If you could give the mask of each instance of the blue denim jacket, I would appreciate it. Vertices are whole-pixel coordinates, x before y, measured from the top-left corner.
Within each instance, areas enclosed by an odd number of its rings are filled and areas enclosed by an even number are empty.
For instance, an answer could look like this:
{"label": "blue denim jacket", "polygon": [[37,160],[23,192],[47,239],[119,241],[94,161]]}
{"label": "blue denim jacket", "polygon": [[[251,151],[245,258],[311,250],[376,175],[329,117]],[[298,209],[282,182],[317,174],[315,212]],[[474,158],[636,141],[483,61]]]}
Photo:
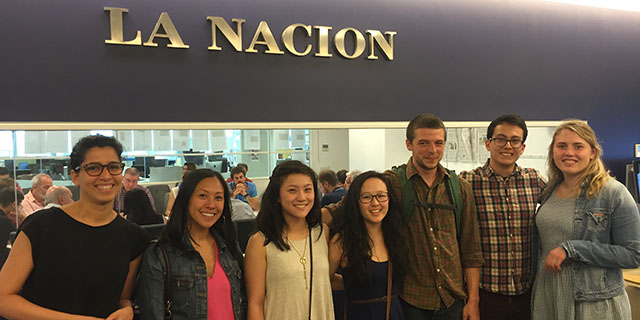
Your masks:
{"label": "blue denim jacket", "polygon": [[[624,284],[621,268],[636,268],[640,266],[640,216],[637,205],[631,195],[623,185],[614,179],[608,179],[596,198],[586,199],[586,192],[587,184],[583,184],[581,193],[576,201],[573,226],[573,239],[561,244],[567,254],[567,258],[572,260],[572,273],[574,296],[575,301],[589,301],[607,299],[622,294],[624,290]],[[540,256],[540,249],[539,235],[534,227],[533,250],[533,272],[537,271],[538,259],[543,264],[546,257]],[[544,198],[542,204],[548,199]]]}
{"label": "blue denim jacket", "polygon": [[[207,320],[207,281],[206,266],[202,258],[192,246],[187,234],[184,239],[190,251],[179,250],[169,243],[164,245],[172,267],[172,320]],[[158,320],[164,318],[165,305],[164,300],[164,285],[166,270],[165,263],[157,243],[148,248],[143,258],[137,292],[137,302],[140,307],[140,319]],[[242,268],[233,258],[231,252],[222,238],[214,230],[213,234],[220,252],[220,262],[230,284],[233,307],[236,320],[246,320],[247,300]]]}

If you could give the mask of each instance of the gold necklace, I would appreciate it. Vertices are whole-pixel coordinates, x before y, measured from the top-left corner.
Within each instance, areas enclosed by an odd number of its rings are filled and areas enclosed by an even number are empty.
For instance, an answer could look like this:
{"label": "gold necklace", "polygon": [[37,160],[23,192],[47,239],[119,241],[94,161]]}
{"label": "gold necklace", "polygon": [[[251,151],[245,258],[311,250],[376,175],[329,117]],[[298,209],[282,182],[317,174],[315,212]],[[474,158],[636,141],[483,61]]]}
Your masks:
{"label": "gold necklace", "polygon": [[298,255],[300,259],[299,260],[303,268],[303,273],[305,285],[305,287],[308,291],[308,286],[307,281],[308,283],[306,272],[306,263],[307,261],[305,255],[306,255],[307,241],[307,237],[305,237],[304,249],[303,250],[302,255],[300,252],[295,246],[292,241],[289,240],[288,235],[287,237],[287,241],[297,254]]}

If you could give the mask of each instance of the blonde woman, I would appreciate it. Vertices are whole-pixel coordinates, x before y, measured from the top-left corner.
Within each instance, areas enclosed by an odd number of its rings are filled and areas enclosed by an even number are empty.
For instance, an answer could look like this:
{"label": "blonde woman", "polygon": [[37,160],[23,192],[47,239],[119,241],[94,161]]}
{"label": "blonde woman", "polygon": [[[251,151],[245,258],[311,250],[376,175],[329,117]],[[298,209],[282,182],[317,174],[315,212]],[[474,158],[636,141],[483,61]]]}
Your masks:
{"label": "blonde woman", "polygon": [[538,258],[537,275],[534,285],[532,308],[532,319],[631,319],[629,300],[624,288],[621,268],[637,268],[640,264],[640,216],[634,200],[625,187],[610,176],[601,161],[602,151],[594,132],[583,120],[568,120],[556,128],[549,150],[549,182],[542,196],[541,206],[536,215],[536,231],[534,235],[534,248],[539,247],[533,258]]}

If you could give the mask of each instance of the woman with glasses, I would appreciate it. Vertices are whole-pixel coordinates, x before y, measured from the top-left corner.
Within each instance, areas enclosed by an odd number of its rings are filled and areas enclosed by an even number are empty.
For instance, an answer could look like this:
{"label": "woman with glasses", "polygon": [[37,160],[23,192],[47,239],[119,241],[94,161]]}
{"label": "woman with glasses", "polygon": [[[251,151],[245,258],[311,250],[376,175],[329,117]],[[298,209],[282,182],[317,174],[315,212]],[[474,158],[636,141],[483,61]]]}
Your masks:
{"label": "woman with glasses", "polygon": [[[369,171],[359,175],[353,182],[343,201],[343,212],[335,217],[332,224],[332,236],[329,249],[330,271],[334,278],[333,283],[339,282],[339,275],[335,274],[339,266],[343,269],[342,274],[346,294],[345,315],[347,320],[360,319],[405,319],[398,297],[399,288],[407,271],[408,262],[407,231],[401,221],[399,200],[388,179],[382,174],[373,171]],[[387,286],[392,282],[391,289]]]}
{"label": "woman with glasses", "polygon": [[[137,301],[140,306],[141,319],[158,320],[170,315],[172,320],[241,320],[246,319],[247,304],[243,273],[243,256],[238,244],[234,226],[231,220],[230,191],[223,177],[217,172],[207,169],[198,169],[185,176],[179,193],[172,211],[172,217],[168,222],[158,242],[147,249],[141,267]],[[170,295],[172,302],[168,307],[165,298]],[[165,292],[165,285],[171,285],[171,293]],[[168,278],[172,283],[166,284]]]}
{"label": "woman with glasses", "polygon": [[313,170],[299,161],[291,160],[282,163],[275,168],[262,199],[260,211],[257,218],[258,230],[249,240],[246,253],[246,279],[249,302],[249,320],[270,320],[293,319],[333,320],[334,316],[329,274],[328,249],[328,228],[322,226],[319,194],[317,190],[317,176]]}
{"label": "woman with glasses", "polygon": [[624,287],[622,269],[637,268],[640,264],[640,217],[636,203],[626,187],[610,176],[601,159],[602,149],[593,131],[586,122],[578,120],[567,120],[556,128],[548,153],[549,173],[549,182],[542,195],[541,204],[535,218],[533,258],[538,260],[537,269],[532,296],[532,319],[556,320],[589,319],[631,319],[630,302]]}
{"label": "woman with glasses", "polygon": [[148,236],[140,227],[125,220],[113,210],[113,201],[122,186],[122,165],[121,160],[122,146],[115,138],[97,135],[84,137],[74,147],[70,157],[72,182],[79,187],[80,197],[77,202],[57,208],[45,209],[32,214],[22,223],[8,259],[0,274],[0,315],[10,319],[132,319],[133,311],[129,299],[142,254],[149,242]]}

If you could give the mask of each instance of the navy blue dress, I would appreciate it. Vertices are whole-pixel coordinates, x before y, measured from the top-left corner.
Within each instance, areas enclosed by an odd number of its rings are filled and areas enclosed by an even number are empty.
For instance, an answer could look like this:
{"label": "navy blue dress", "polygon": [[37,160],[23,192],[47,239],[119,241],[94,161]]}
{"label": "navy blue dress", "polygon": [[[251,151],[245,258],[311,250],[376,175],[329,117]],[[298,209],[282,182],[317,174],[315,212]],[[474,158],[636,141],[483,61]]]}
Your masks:
{"label": "navy blue dress", "polygon": [[[377,262],[371,261],[372,280],[372,284],[356,284],[344,275],[345,290],[348,302],[346,307],[347,311],[347,320],[384,320],[386,313],[386,302],[362,303],[349,303],[353,301],[371,299],[386,296],[387,292],[387,284],[388,262]],[[397,295],[391,301],[389,320],[403,320],[404,316],[399,298],[397,296],[402,280],[393,278],[392,287],[392,295]]]}

